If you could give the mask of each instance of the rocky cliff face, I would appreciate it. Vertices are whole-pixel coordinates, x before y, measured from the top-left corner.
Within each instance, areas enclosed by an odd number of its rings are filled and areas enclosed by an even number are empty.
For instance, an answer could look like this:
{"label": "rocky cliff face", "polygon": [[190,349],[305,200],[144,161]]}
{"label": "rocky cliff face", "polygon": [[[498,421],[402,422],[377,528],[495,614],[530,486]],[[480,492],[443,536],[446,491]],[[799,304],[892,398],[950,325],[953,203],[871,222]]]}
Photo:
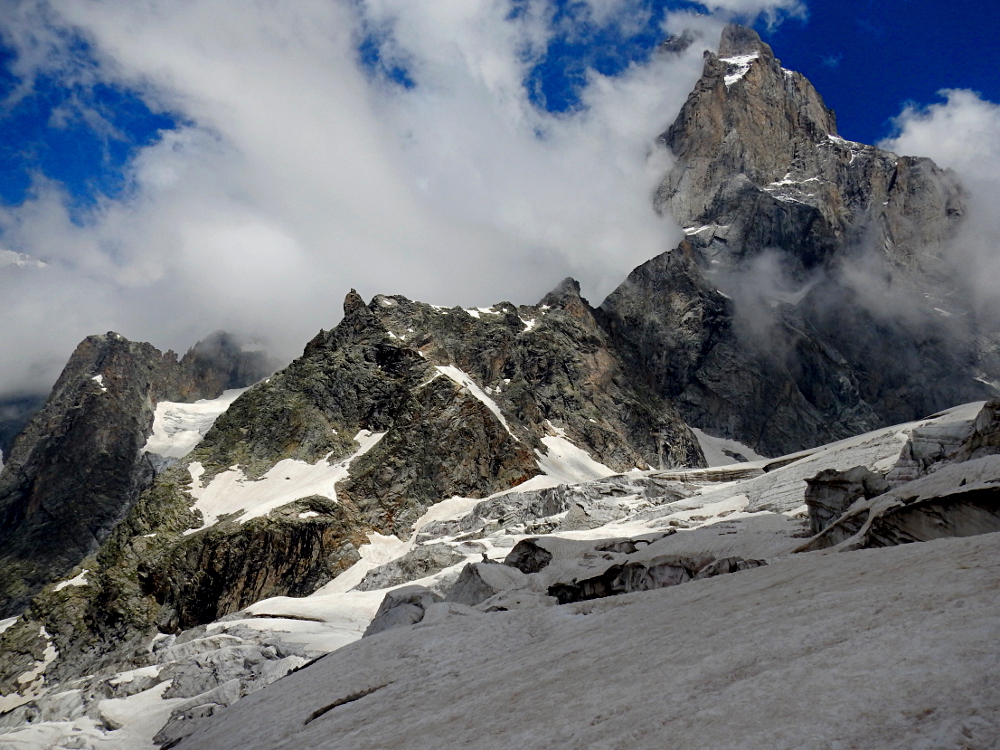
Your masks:
{"label": "rocky cliff face", "polygon": [[[377,296],[367,305],[353,290],[345,300],[343,321],[309,341],[302,356],[237,398],[192,452],[158,476],[133,507],[140,483],[114,495],[129,501],[112,506],[119,515],[100,528],[107,542],[85,565],[90,571],[85,593],[77,593],[72,617],[43,595],[17,626],[1,638],[30,664],[44,646],[36,632],[41,622],[64,657],[49,673],[72,677],[99,655],[154,628],[169,633],[212,621],[270,595],[307,595],[358,560],[357,549],[372,531],[406,538],[428,506],[454,496],[482,498],[517,486],[543,473],[555,473],[543,486],[572,480],[580,470],[588,477],[653,466],[700,466],[705,462],[696,439],[668,402],[630,380],[594,309],[580,297],[578,284],[567,279],[535,306],[498,305],[473,310],[438,308],[399,297]],[[117,435],[131,440],[118,451],[119,463],[136,460],[150,420],[150,391],[132,388],[116,413]],[[175,383],[148,365],[150,352],[115,337],[99,337],[87,347],[123,350],[114,370],[131,381]],[[104,396],[87,361],[67,368],[66,382],[94,388],[93,400]],[[11,680],[24,670],[13,661],[0,680]],[[139,476],[131,465],[115,466],[116,476]],[[98,548],[96,542],[76,552],[73,564]],[[284,484],[307,474],[317,478],[300,484]]]}
{"label": "rocky cliff face", "polygon": [[614,340],[629,359],[634,377],[644,377],[658,393],[674,401],[685,420],[714,434],[736,439],[772,456],[888,424],[910,420],[956,403],[990,397],[997,374],[990,358],[996,335],[982,332],[955,300],[956,281],[948,274],[947,249],[964,212],[964,194],[952,175],[923,158],[903,157],[839,138],[834,117],[810,83],[799,74],[783,69],[769,47],[750,29],[730,25],[723,33],[718,56],[706,51],[704,73],[675,122],[660,138],[677,159],[655,195],[657,209],[671,212],[688,234],[680,247],[642,265],[601,305]]}
{"label": "rocky cliff face", "polygon": [[508,302],[471,311],[455,308],[446,310],[398,297],[377,296],[368,306],[353,292],[345,302],[345,319],[331,332],[322,332],[308,344],[302,357],[239,400],[216,424],[199,449],[211,471],[238,463],[258,477],[280,459],[291,458],[314,462],[325,456],[337,461],[356,448],[349,437],[361,430],[387,434],[351,466],[350,478],[338,487],[338,494],[357,503],[365,519],[384,532],[405,533],[427,505],[450,495],[480,497],[514,486],[539,473],[536,454],[548,454],[544,437],[561,435],[612,469],[642,468],[660,461],[659,440],[666,446],[664,460],[672,465],[698,465],[703,461],[697,442],[667,401],[628,381],[623,366],[575,281],[567,280],[537,305],[516,307]]}
{"label": "rocky cliff face", "polygon": [[100,546],[152,479],[152,467],[141,451],[149,433],[156,401],[163,399],[192,400],[215,396],[235,382],[244,385],[267,374],[269,364],[263,353],[244,354],[226,334],[216,334],[192,349],[179,362],[172,352],[163,354],[149,344],[130,342],[114,332],[85,339],[73,353],[42,410],[34,416],[15,441],[0,478],[0,615],[17,614],[43,585],[64,574]]}
{"label": "rocky cliff face", "polygon": [[863,243],[876,248],[896,263],[924,267],[952,235],[964,212],[964,193],[952,175],[925,158],[903,157],[838,137],[835,114],[827,108],[818,92],[801,74],[783,69],[770,48],[751,29],[731,25],[723,31],[718,56],[707,52],[703,75],[676,120],[660,138],[676,157],[676,163],[657,191],[655,203],[658,209],[671,211],[708,259],[727,261],[751,257],[767,249],[781,249],[805,269],[833,261],[840,252]]}

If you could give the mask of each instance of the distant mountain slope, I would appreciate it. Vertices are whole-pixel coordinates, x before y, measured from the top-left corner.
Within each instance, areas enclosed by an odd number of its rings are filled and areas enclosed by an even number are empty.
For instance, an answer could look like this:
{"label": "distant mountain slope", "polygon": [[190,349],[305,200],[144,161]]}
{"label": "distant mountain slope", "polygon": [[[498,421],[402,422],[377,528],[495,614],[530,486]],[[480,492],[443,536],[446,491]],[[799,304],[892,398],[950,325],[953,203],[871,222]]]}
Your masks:
{"label": "distant mountain slope", "polygon": [[194,346],[179,362],[172,352],[164,354],[148,344],[131,342],[114,333],[86,338],[71,356],[44,407],[27,424],[15,442],[0,477],[0,615],[16,614],[23,609],[33,594],[50,581],[69,571],[86,556],[96,551],[152,479],[153,469],[141,451],[150,430],[156,400],[186,400],[219,395],[225,388],[249,384],[269,373],[271,364],[262,352],[245,353],[233,338],[220,332]]}

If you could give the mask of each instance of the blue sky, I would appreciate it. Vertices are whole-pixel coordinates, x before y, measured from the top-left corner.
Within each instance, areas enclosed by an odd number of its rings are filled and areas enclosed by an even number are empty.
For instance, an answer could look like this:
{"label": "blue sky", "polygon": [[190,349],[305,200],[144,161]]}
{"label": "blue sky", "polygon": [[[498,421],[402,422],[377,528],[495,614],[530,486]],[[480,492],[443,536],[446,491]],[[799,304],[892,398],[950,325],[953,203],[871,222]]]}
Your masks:
{"label": "blue sky", "polygon": [[[1000,49],[1000,23],[996,14],[984,13],[978,0],[812,0],[804,18],[788,17],[774,29],[760,20],[756,26],[786,65],[808,76],[838,115],[842,136],[869,143],[892,135],[892,120],[908,101],[923,105],[937,101],[939,89],[966,88],[980,92],[986,100],[1000,101],[1000,80],[992,54]],[[7,102],[0,112],[0,201],[11,206],[24,202],[34,173],[64,184],[75,209],[85,211],[99,195],[117,197],[129,188],[123,169],[137,149],[148,146],[184,119],[178,113],[151,111],[138,93],[121,86],[90,82],[67,86],[52,76],[37,77],[29,94],[21,96],[18,85],[25,82],[11,70],[17,56],[9,49],[0,49],[0,98]],[[644,26],[627,30],[574,23],[573,2],[556,1],[555,23],[568,23],[574,32],[554,35],[544,58],[530,70],[523,83],[535,105],[552,112],[568,112],[580,106],[579,92],[590,68],[613,76],[634,62],[643,62],[662,39],[662,11],[694,4],[649,0],[649,20]],[[358,59],[369,68],[379,65],[377,35],[369,34],[358,41]],[[388,70],[390,77],[403,86],[414,86],[404,66],[393,63]],[[76,57],[86,61],[89,50],[81,42]],[[513,14],[523,3],[513,2]]]}
{"label": "blue sky", "polygon": [[[401,294],[443,306],[535,302],[567,275],[578,279],[588,299],[597,304],[639,264],[677,245],[683,230],[651,209],[651,196],[670,165],[653,142],[676,115],[703,68],[700,46],[674,57],[651,54],[666,32],[693,27],[714,39],[733,13],[750,14],[785,66],[805,73],[838,113],[842,136],[871,143],[892,135],[893,119],[906,109],[898,145],[988,183],[1000,170],[1000,98],[994,71],[998,21],[966,0],[944,3],[904,0],[703,0],[704,6],[678,0],[303,0],[281,3],[262,0],[90,0],[85,3],[0,0],[0,320],[0,395],[49,388],[73,347],[87,334],[109,331],[181,351],[217,328],[259,337],[280,357],[291,359],[318,330],[336,325],[345,292]],[[962,89],[941,101],[939,89]],[[1000,185],[980,192],[992,199]]]}

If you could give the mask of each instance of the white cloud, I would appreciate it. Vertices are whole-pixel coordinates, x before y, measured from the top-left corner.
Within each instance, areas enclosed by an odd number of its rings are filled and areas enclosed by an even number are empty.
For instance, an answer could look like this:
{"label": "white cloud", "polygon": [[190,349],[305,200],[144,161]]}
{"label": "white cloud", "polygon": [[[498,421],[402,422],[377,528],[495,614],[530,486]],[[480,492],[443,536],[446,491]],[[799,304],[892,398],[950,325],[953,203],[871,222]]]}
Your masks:
{"label": "white cloud", "polygon": [[953,169],[968,192],[967,213],[959,234],[949,252],[950,263],[971,291],[980,314],[998,319],[997,304],[1000,300],[1000,289],[996,282],[1000,275],[1000,213],[997,209],[997,197],[1000,193],[1000,105],[984,100],[974,92],[966,90],[946,90],[941,92],[945,101],[924,107],[909,104],[894,121],[899,134],[879,145],[897,153],[926,155],[942,167]]}
{"label": "white cloud", "polygon": [[[181,349],[217,327],[266,335],[281,356],[292,357],[317,330],[337,322],[344,292],[398,293],[441,304],[483,304],[503,299],[531,303],[568,274],[578,277],[595,304],[635,266],[675,244],[680,231],[650,209],[650,193],[668,166],[652,141],[672,120],[701,70],[700,48],[675,58],[657,58],[611,79],[592,72],[581,95],[585,108],[568,115],[548,115],[532,105],[521,82],[554,33],[550,4],[532,0],[515,16],[505,0],[299,0],[294,3],[187,0],[183,2],[97,0],[56,6],[20,4],[5,33],[20,53],[19,70],[29,78],[38,69],[93,77],[134,87],[152,106],[180,113],[187,124],[137,154],[129,169],[130,188],[121,200],[106,200],[84,226],[69,221],[59,186],[39,179],[35,198],[19,208],[0,211],[5,245],[49,262],[45,269],[0,270],[0,313],[8,322],[0,342],[0,393],[24,386],[31,378],[51,379],[74,343],[88,333],[115,329],[132,338]],[[364,30],[379,30],[383,57],[404,64],[417,86],[407,89],[368,74],[358,66],[356,44]],[[648,12],[634,0],[588,0],[588,19],[628,29]],[[75,27],[90,41],[99,66],[80,71],[54,28]],[[796,10],[792,1],[726,0],[713,6],[723,15]],[[718,30],[719,19],[674,15],[667,26],[693,25]]]}

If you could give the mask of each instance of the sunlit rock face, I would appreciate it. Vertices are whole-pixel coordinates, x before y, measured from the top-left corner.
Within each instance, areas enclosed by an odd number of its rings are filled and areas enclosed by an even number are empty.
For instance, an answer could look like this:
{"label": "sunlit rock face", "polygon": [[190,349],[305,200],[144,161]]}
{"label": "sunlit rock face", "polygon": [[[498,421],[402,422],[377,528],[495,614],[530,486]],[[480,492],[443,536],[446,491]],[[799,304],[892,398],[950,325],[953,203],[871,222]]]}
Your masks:
{"label": "sunlit rock face", "polygon": [[718,56],[707,53],[703,75],[674,124],[660,137],[678,160],[657,191],[656,206],[673,214],[708,258],[743,259],[769,249],[781,249],[805,269],[832,261],[835,254],[865,242],[894,262],[923,267],[953,234],[964,212],[963,192],[954,177],[925,158],[903,157],[838,137],[835,114],[827,108],[818,92],[801,74],[783,69],[770,48],[750,29],[731,25],[723,32]]}
{"label": "sunlit rock face", "polygon": [[731,25],[723,32],[718,55],[706,51],[704,73],[676,120],[660,138],[676,159],[653,198],[656,209],[673,214],[688,235],[679,247],[640,266],[602,305],[610,331],[637,374],[675,403],[687,422],[717,435],[736,439],[765,454],[777,455],[891,423],[910,420],[959,402],[988,398],[997,375],[996,335],[976,322],[953,272],[950,244],[964,215],[964,192],[953,176],[926,159],[897,155],[838,137],[834,115],[805,77],[782,68],[768,45],[749,29]]}

